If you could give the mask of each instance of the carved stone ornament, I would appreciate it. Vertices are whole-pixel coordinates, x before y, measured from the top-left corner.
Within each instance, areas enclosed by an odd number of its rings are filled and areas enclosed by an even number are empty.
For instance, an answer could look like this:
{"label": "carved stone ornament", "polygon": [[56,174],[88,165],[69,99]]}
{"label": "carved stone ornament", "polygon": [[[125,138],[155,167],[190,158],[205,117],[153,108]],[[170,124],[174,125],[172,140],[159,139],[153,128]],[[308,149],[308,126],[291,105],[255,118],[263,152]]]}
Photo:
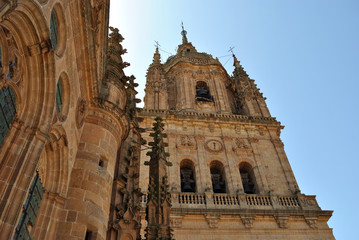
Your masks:
{"label": "carved stone ornament", "polygon": [[0,65],[0,78],[3,82],[10,81],[16,84],[20,88],[22,88],[23,65],[24,59],[24,55],[20,52],[17,44],[13,35],[10,31],[3,27],[0,30],[0,35],[6,39],[2,41],[1,48],[2,53],[0,55],[1,59],[0,60],[1,64]]}
{"label": "carved stone ornament", "polygon": [[287,225],[288,219],[290,217],[286,216],[276,216],[275,218],[277,223],[280,229],[281,228],[288,228],[288,223]]}
{"label": "carved stone ornament", "polygon": [[209,123],[208,127],[210,131],[210,132],[214,132],[215,128],[215,124],[213,123]]}
{"label": "carved stone ornament", "polygon": [[254,217],[252,216],[241,216],[242,223],[244,224],[245,228],[247,228],[248,229],[253,227],[253,223]]}
{"label": "carved stone ornament", "polygon": [[210,228],[218,228],[218,221],[220,217],[219,215],[214,215],[208,214],[206,215],[205,216],[205,217]]}
{"label": "carved stone ornament", "polygon": [[237,155],[241,156],[245,155],[250,156],[252,154],[252,150],[246,139],[242,139],[238,138],[235,141],[235,145],[232,149]]}
{"label": "carved stone ornament", "polygon": [[177,147],[177,148],[192,149],[196,149],[196,143],[194,138],[189,136],[183,135],[185,136],[180,136],[178,140]]}
{"label": "carved stone ornament", "polygon": [[183,216],[171,216],[170,221],[170,226],[173,228],[181,228],[182,226],[182,220]]}
{"label": "carved stone ornament", "polygon": [[81,128],[83,124],[84,120],[84,119],[86,116],[88,104],[87,101],[81,98],[79,98],[77,103],[76,120],[76,124],[78,128]]}
{"label": "carved stone ornament", "polygon": [[206,150],[207,150],[212,153],[218,153],[223,151],[223,146],[221,142],[217,140],[211,139],[213,140],[208,140],[205,144],[205,146]]}
{"label": "carved stone ornament", "polygon": [[305,217],[306,222],[310,228],[315,229],[317,228],[317,217]]}

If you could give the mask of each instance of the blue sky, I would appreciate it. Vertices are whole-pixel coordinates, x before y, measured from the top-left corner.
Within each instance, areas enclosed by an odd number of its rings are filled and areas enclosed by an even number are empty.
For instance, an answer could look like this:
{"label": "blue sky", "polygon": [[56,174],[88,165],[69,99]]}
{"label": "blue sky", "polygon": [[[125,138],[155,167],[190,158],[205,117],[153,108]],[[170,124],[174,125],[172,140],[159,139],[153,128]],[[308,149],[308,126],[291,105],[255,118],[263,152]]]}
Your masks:
{"label": "blue sky", "polygon": [[[287,155],[301,190],[304,194],[315,195],[322,209],[335,211],[328,225],[333,228],[336,239],[357,240],[359,235],[358,219],[359,211],[358,202],[359,164],[358,149],[359,89],[359,1],[349,0],[334,1],[328,0],[274,1],[240,1],[186,0],[178,1],[112,0],[110,24],[118,28],[125,39],[123,43],[128,52],[123,58],[132,64],[125,70],[128,75],[135,75],[139,84],[139,97],[143,99],[146,70],[151,62],[155,48],[154,41],[160,41],[162,62],[170,55],[165,52],[174,53],[177,46],[181,41],[181,20],[188,33],[188,39],[201,52],[206,52],[216,57],[228,55],[229,47],[235,46],[234,52],[247,72],[255,81],[267,99],[267,103],[272,115],[278,119],[285,127],[281,135]],[[224,57],[219,59],[231,75],[233,69],[233,60]]]}

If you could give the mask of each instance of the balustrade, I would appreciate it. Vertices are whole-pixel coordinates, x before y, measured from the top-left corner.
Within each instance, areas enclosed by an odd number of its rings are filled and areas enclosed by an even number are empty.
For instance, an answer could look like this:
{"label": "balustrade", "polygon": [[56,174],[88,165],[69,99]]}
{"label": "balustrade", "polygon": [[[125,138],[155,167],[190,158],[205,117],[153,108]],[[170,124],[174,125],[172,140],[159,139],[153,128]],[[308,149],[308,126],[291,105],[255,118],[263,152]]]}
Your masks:
{"label": "balustrade", "polygon": [[[231,206],[231,208],[244,208],[248,207],[252,208],[262,208],[269,209],[284,208],[297,209],[310,206],[309,207],[313,208],[317,207],[315,197],[302,195],[301,202],[305,201],[305,205],[301,204],[297,196],[272,196],[266,195],[244,194],[245,198],[240,201],[241,197],[239,195],[223,194],[211,194],[206,198],[206,194],[202,193],[185,193],[182,192],[178,193],[172,193],[172,203],[174,207],[185,207],[195,208],[201,205],[206,207],[213,208],[211,207],[217,208],[222,206],[225,207]],[[141,196],[140,201],[142,207],[146,207],[147,197],[146,193]]]}
{"label": "balustrade", "polygon": [[221,194],[214,194],[213,197],[213,201],[215,205],[239,205],[239,203],[237,195]]}
{"label": "balustrade", "polygon": [[247,195],[246,198],[247,205],[252,206],[272,206],[272,204],[270,196],[252,195]]}
{"label": "balustrade", "polygon": [[300,207],[299,201],[297,197],[281,196],[278,197],[279,204],[280,206],[289,207]]}
{"label": "balustrade", "polygon": [[178,203],[181,204],[206,204],[205,196],[204,194],[188,193],[179,193],[178,198]]}

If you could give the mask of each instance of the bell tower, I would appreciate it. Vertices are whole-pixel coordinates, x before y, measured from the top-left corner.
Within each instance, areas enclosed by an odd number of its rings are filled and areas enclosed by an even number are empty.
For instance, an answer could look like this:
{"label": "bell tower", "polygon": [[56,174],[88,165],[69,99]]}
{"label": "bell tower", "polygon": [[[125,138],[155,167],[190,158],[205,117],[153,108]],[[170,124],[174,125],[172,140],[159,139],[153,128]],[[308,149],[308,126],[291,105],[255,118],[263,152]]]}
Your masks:
{"label": "bell tower", "polygon": [[[145,106],[140,115],[144,120],[140,127],[148,131],[142,135],[148,142],[151,138],[149,134],[153,122],[156,117],[162,117],[168,141],[169,162],[173,163],[173,167],[166,167],[166,171],[171,199],[170,224],[174,239],[321,239],[334,239],[332,232],[327,223],[333,212],[321,210],[314,196],[301,193],[284,150],[284,145],[280,138],[280,134],[283,127],[269,112],[263,95],[253,80],[248,75],[234,54],[234,72],[230,76],[220,62],[209,54],[200,52],[188,41],[187,32],[182,26],[182,41],[175,54],[162,63],[157,45],[152,64],[148,67],[145,101]],[[148,189],[149,178],[148,167],[144,163],[149,160],[144,150],[141,154],[140,184],[141,190]],[[147,197],[142,197],[143,214],[146,206]],[[148,223],[142,221],[142,233]]]}

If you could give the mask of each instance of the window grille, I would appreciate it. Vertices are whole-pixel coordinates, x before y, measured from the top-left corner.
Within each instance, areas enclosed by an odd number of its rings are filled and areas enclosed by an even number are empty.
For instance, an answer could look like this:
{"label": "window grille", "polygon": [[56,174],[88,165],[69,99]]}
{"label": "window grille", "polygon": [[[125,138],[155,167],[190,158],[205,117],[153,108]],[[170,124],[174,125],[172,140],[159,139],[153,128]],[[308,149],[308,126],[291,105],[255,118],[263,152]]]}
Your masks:
{"label": "window grille", "polygon": [[44,191],[38,173],[36,173],[35,177],[32,183],[25,203],[23,209],[13,240],[31,240],[34,238],[30,234],[29,228],[31,228],[34,226]]}
{"label": "window grille", "polygon": [[58,40],[58,23],[56,14],[54,10],[51,12],[50,25],[50,38],[52,47],[55,52],[57,46]]}
{"label": "window grille", "polygon": [[16,115],[16,100],[15,95],[11,87],[7,87],[9,88],[4,88],[0,89],[0,144],[2,144],[4,140],[4,139],[7,134],[14,119]]}

